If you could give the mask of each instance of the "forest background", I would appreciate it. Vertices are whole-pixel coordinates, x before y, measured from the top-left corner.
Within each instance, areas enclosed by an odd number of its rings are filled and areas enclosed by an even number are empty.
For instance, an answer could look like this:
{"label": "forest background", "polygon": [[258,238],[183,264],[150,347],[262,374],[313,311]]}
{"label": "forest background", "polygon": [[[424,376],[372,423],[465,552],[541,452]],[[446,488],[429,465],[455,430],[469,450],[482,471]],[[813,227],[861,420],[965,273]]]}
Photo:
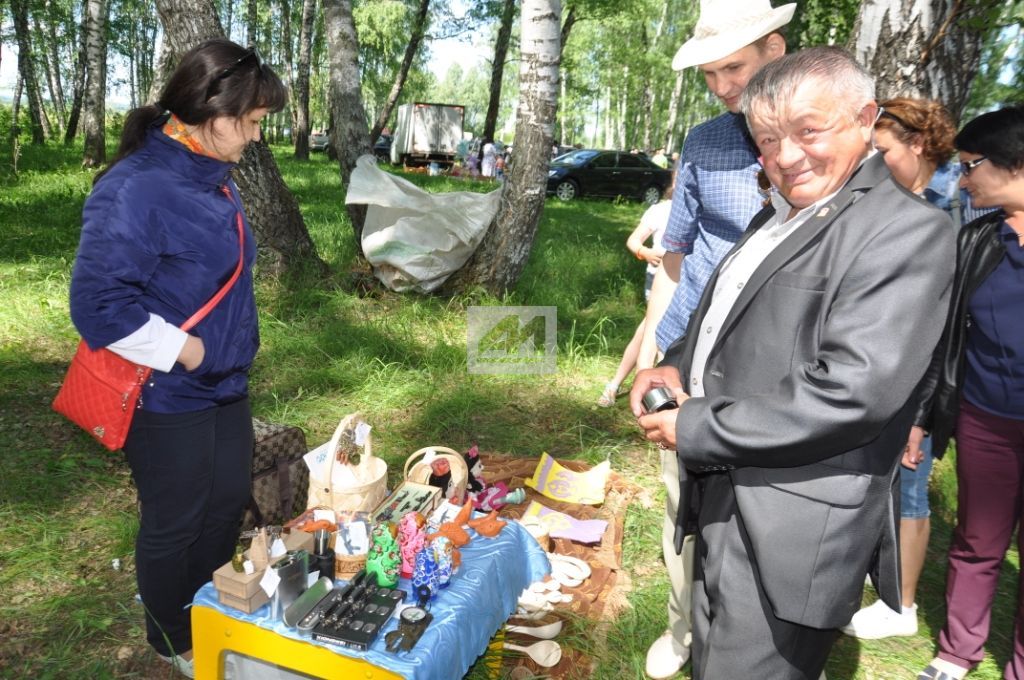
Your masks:
{"label": "forest background", "polygon": [[[292,88],[291,105],[268,122],[266,144],[243,160],[239,181],[263,251],[258,287],[263,344],[253,372],[253,405],[259,417],[303,427],[312,444],[327,439],[341,414],[361,409],[377,427],[377,447],[395,470],[412,450],[433,443],[519,455],[604,460],[647,490],[627,514],[624,559],[630,609],[597,627],[580,621],[563,641],[593,662],[580,667],[581,677],[640,678],[646,644],[661,632],[667,586],[659,549],[661,488],[656,451],[641,441],[626,408],[597,409],[593,404],[642,314],[641,274],[622,245],[643,211],[639,205],[618,201],[550,202],[532,211],[535,222],[515,276],[504,285],[464,285],[436,296],[404,296],[384,291],[374,282],[352,234],[359,217],[342,208],[351,155],[391,122],[387,103],[435,101],[465,105],[468,132],[512,143],[520,98],[519,11],[557,2],[493,0],[0,0],[0,73],[15,72],[10,98],[0,93],[0,451],[0,677],[168,677],[169,673],[142,641],[140,610],[134,603],[132,545],[137,527],[133,489],[123,460],[105,453],[48,409],[77,339],[67,317],[67,282],[78,239],[81,208],[96,170],[113,151],[126,108],[152,99],[168,58],[204,30],[255,46]],[[670,58],[695,25],[698,3],[690,0],[566,0],[558,10],[561,38],[557,106],[547,138],[585,146],[677,150],[690,127],[721,111],[695,70],[671,72]],[[847,45],[878,75],[883,96],[900,93],[941,95],[960,120],[1021,98],[1024,91],[1024,2],[987,0],[803,0],[788,31],[789,49],[822,43]],[[916,638],[861,643],[844,637],[829,662],[829,678],[910,678],[930,659],[943,612],[944,553],[955,512],[954,450],[934,472],[935,531],[921,590],[923,625]],[[476,376],[466,372],[466,307],[480,304],[552,305],[558,308],[558,371],[552,376]],[[1018,560],[1015,550],[1004,568],[989,651],[976,677],[996,679],[1009,654]],[[309,155],[307,134],[332,125],[357,132],[355,144],[336,134],[330,155]],[[489,190],[494,187],[394,170],[432,191]],[[438,74],[431,64],[439,56],[452,63]],[[198,16],[207,23],[201,32],[189,25]],[[484,678],[486,663],[470,673]]]}

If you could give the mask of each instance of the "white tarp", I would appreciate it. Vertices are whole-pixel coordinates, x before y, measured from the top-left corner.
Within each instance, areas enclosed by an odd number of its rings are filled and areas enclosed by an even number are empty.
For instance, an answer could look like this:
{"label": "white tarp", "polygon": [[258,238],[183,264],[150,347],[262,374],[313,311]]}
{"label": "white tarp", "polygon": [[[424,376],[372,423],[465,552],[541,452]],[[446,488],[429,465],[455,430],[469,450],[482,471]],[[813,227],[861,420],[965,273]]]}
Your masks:
{"label": "white tarp", "polygon": [[429,292],[437,288],[466,262],[476,249],[498,209],[501,189],[484,194],[472,192],[429,193],[406,180],[379,169],[372,154],[359,157],[350,180],[346,204],[367,204],[367,213],[362,238],[362,245],[366,258],[373,266],[375,275],[390,289],[400,291],[412,289],[422,292]]}

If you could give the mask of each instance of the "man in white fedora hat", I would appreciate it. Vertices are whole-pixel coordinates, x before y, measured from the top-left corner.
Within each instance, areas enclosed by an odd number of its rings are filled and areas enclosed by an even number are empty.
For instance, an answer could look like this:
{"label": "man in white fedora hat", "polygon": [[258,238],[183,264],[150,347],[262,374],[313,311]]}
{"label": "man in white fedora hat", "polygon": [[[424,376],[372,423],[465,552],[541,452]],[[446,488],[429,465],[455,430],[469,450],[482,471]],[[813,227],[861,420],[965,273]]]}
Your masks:
{"label": "man in white fedora hat", "polygon": [[[682,334],[710,275],[726,252],[736,243],[762,204],[756,177],[760,167],[739,109],[740,97],[749,79],[764,65],[784,55],[787,46],[779,30],[793,18],[795,3],[773,8],[768,0],[702,0],[700,15],[693,37],[680,47],[671,65],[677,70],[698,66],[709,88],[729,111],[694,128],[688,135],[680,157],[671,213],[663,244],[667,251],[656,277],[647,314],[647,328],[657,330],[657,344],[663,351]],[[693,553],[692,536],[683,541],[675,532],[679,490],[679,477],[675,451],[662,451],[662,477],[667,489],[663,537],[663,549],[671,586],[668,607],[668,629],[648,650],[645,673],[652,678],[667,678],[679,672],[690,656],[691,596]]]}

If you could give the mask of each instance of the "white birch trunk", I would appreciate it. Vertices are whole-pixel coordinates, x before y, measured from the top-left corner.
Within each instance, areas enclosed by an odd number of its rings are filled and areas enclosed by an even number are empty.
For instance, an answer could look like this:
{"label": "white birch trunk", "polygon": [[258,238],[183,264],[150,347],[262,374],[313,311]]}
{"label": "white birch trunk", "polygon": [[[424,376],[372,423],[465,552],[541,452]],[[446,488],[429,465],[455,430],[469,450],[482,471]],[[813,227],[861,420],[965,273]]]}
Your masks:
{"label": "white birch trunk", "polygon": [[472,285],[481,285],[498,295],[512,288],[519,279],[530,254],[546,196],[547,177],[559,89],[561,0],[523,0],[521,8],[521,61],[514,155],[498,213],[473,257],[446,285],[447,291],[459,290]]}

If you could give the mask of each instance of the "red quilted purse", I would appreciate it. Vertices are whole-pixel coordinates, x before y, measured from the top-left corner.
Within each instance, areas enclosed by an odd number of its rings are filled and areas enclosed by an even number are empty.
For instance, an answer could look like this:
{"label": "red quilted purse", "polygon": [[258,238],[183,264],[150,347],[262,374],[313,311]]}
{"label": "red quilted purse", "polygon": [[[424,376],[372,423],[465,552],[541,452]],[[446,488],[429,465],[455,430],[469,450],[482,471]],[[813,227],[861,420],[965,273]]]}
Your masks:
{"label": "red quilted purse", "polygon": [[[152,372],[151,368],[138,365],[105,348],[91,350],[83,339],[79,344],[62,385],[52,404],[53,409],[82,428],[111,452],[122,447],[127,436],[135,410],[141,403],[140,397],[142,387]],[[205,305],[182,324],[181,329],[186,332],[196,325],[220,302],[237,280],[242,270],[244,257],[244,232],[241,211],[236,216],[240,251],[238,263],[232,276]],[[232,200],[229,190],[223,186],[224,193]]]}

